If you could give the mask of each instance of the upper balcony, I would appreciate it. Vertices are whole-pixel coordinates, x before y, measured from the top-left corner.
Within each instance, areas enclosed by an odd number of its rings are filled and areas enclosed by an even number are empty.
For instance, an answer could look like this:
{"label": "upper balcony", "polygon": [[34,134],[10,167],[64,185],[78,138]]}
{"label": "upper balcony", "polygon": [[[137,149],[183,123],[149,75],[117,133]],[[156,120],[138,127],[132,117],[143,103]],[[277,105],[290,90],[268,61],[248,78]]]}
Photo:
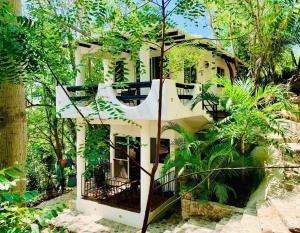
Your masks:
{"label": "upper balcony", "polygon": [[[57,98],[56,103],[57,112],[64,118],[80,118],[83,116],[92,119],[111,119],[122,118],[132,120],[157,120],[158,114],[159,84],[159,80],[153,80],[150,82],[141,82],[127,83],[123,85],[104,83],[94,87],[75,86],[69,87],[65,86],[63,87],[57,86],[56,93]],[[203,116],[208,117],[206,110],[198,106],[191,110],[192,100],[203,90],[201,84],[185,84],[177,83],[173,80],[165,79],[163,81],[162,106],[162,120],[169,121],[179,119]]]}

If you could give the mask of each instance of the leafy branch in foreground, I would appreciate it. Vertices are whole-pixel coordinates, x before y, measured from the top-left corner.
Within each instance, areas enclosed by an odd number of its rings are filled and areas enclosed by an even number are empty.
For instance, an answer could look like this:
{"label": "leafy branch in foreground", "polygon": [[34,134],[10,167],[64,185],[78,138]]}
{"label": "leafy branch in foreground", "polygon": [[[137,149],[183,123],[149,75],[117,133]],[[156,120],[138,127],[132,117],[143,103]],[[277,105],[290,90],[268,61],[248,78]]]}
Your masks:
{"label": "leafy branch in foreground", "polygon": [[28,207],[31,201],[35,200],[38,197],[37,192],[16,192],[15,188],[17,184],[20,180],[21,175],[23,175],[23,171],[18,168],[14,167],[11,167],[0,170],[0,232],[13,233],[27,233],[31,232],[36,233],[43,229],[47,227],[47,222],[54,217],[58,217],[58,212],[62,212],[65,207],[64,204],[51,207],[52,208],[42,209]]}

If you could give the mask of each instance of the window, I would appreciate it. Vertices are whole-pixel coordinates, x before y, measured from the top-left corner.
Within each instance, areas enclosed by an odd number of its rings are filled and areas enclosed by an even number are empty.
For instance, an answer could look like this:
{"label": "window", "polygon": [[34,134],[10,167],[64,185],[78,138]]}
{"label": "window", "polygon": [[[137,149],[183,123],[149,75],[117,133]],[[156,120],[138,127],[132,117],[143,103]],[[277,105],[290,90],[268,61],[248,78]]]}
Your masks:
{"label": "window", "polygon": [[115,82],[122,82],[126,81],[125,78],[124,62],[125,61],[117,61],[115,65]]}
{"label": "window", "polygon": [[217,67],[217,75],[220,76],[224,77],[225,73],[224,69],[219,67]]}
{"label": "window", "polygon": [[[160,144],[160,154],[159,163],[164,163],[165,159],[167,158],[170,153],[170,140],[168,139],[161,139]],[[150,147],[151,159],[151,163],[153,163],[155,162],[156,152],[156,138],[151,138],[150,141]]]}
{"label": "window", "polygon": [[114,176],[116,177],[128,179],[129,178],[138,178],[139,176],[139,168],[132,164],[126,154],[126,153],[130,156],[134,158],[137,163],[140,163],[140,138],[138,137],[134,138],[130,138],[118,136],[116,136],[115,139],[115,144],[117,149],[115,151],[114,164]]}
{"label": "window", "polygon": [[129,177],[128,172],[128,159],[126,155],[127,152],[128,154],[128,147],[127,138],[123,137],[115,137],[115,144],[117,148],[115,151],[114,165],[115,177],[123,178],[127,178]]}
{"label": "window", "polygon": [[197,79],[197,71],[195,65],[189,66],[188,66],[187,62],[184,62],[184,83],[196,83]]}
{"label": "window", "polygon": [[[225,70],[223,68],[219,67],[217,67],[217,77],[224,77],[225,73]],[[219,85],[218,83],[217,87],[223,87],[223,85]]]}
{"label": "window", "polygon": [[150,60],[150,80],[157,79],[159,79],[160,67],[159,69],[160,65],[160,57],[152,57]]}

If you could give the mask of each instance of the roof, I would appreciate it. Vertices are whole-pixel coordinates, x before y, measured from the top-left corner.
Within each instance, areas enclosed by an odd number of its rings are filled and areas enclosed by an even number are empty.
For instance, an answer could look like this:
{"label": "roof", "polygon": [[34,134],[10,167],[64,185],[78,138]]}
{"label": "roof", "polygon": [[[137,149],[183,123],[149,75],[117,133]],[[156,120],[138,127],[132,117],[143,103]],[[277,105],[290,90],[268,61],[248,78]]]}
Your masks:
{"label": "roof", "polygon": [[[188,42],[194,43],[192,44],[199,47],[199,48],[203,48],[224,59],[228,61],[233,63],[236,61],[241,64],[244,64],[244,62],[238,58],[234,56],[225,50],[219,47],[215,44],[209,39],[204,37],[192,35],[188,35],[181,31],[177,29],[171,29],[167,31],[166,36],[166,41],[165,45],[170,46],[174,44],[180,44]],[[103,46],[101,45],[104,45],[100,42],[95,40],[96,41],[86,42],[79,42],[78,45],[84,47],[89,48],[93,45]],[[127,50],[123,52],[129,52],[131,51]],[[127,39],[126,37],[122,37],[122,38]],[[156,49],[151,47],[151,49]]]}

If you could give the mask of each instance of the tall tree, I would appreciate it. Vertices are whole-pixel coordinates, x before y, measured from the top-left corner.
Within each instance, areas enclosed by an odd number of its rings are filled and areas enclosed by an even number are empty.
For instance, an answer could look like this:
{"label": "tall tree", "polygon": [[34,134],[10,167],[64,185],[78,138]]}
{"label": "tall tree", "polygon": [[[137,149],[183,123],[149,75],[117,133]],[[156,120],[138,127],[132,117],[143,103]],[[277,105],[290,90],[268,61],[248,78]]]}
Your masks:
{"label": "tall tree", "polygon": [[[18,38],[19,34],[17,26],[18,27],[15,15],[21,15],[22,9],[21,0],[10,0],[9,2],[3,1],[0,6],[3,10],[0,14],[1,19],[0,28],[0,92],[0,167],[9,166],[17,162],[21,164],[25,163],[26,147],[26,133],[25,94],[24,87],[22,83],[23,77],[24,60],[19,60],[23,55],[24,45],[22,39]],[[19,184],[20,189],[24,188],[24,183]]]}
{"label": "tall tree", "polygon": [[298,40],[300,33],[299,22],[299,6],[296,1],[276,1],[268,0],[258,1],[254,0],[238,1],[230,1],[219,0],[213,1],[207,0],[210,7],[210,11],[213,15],[213,23],[218,39],[222,41],[222,45],[244,61],[249,69],[249,73],[256,83],[264,81],[276,81],[277,75],[276,64],[282,60],[286,51],[299,42]]}

